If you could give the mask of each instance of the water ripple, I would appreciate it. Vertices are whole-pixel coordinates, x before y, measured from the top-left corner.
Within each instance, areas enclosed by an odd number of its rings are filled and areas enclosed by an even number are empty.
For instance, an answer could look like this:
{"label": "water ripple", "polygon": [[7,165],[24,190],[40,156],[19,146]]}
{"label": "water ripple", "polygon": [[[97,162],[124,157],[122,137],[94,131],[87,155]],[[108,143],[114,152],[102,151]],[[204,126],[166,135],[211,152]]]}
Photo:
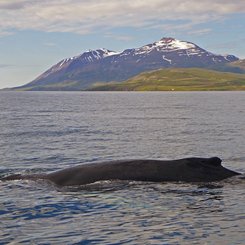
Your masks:
{"label": "water ripple", "polygon": [[[171,159],[192,156],[220,156],[226,166],[240,172],[244,171],[244,157],[245,133],[244,114],[240,112],[245,103],[245,97],[243,92],[181,93],[51,93],[0,92],[0,140],[1,156],[0,177],[15,173],[37,173],[48,172],[81,163],[107,160],[145,158]],[[120,181],[97,182],[86,186],[61,188],[44,181],[29,181],[25,180],[0,182],[0,244],[212,244],[244,244],[245,222],[244,210],[245,184],[245,176],[241,175],[218,183],[185,184],[181,183],[148,183]]]}

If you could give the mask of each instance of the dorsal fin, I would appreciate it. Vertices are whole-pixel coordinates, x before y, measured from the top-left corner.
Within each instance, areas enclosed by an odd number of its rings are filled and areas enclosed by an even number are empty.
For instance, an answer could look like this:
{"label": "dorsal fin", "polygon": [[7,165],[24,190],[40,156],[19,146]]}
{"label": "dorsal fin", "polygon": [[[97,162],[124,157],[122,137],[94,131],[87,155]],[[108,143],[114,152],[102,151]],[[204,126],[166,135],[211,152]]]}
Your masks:
{"label": "dorsal fin", "polygon": [[221,164],[222,160],[220,158],[216,157],[211,157],[213,158],[209,158],[207,162],[207,164],[208,164],[215,167],[221,166]]}

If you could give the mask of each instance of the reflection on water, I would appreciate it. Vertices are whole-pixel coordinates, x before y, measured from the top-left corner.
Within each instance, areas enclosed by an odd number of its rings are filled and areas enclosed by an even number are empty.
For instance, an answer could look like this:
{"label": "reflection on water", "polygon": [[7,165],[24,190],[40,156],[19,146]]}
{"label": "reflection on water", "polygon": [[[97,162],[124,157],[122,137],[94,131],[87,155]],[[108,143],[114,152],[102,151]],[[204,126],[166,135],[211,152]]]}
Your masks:
{"label": "reflection on water", "polygon": [[[164,183],[152,183],[120,181],[105,181],[78,187],[65,187],[61,188],[51,185],[44,181],[37,182],[27,181],[13,181],[1,183],[7,197],[1,205],[1,222],[5,223],[5,228],[2,232],[2,241],[29,242],[41,243],[45,241],[54,242],[61,239],[62,243],[76,243],[93,244],[102,243],[106,244],[129,243],[145,243],[178,244],[199,244],[204,239],[206,243],[212,244],[214,240],[228,244],[233,244],[233,232],[236,232],[236,238],[237,244],[242,244],[244,227],[243,203],[233,200],[232,188],[234,192],[239,190],[240,186],[227,185],[223,182],[206,184]],[[236,203],[236,209],[230,210]],[[227,240],[230,232],[231,238]],[[244,182],[239,183],[244,187]],[[241,197],[240,202],[245,198]]]}

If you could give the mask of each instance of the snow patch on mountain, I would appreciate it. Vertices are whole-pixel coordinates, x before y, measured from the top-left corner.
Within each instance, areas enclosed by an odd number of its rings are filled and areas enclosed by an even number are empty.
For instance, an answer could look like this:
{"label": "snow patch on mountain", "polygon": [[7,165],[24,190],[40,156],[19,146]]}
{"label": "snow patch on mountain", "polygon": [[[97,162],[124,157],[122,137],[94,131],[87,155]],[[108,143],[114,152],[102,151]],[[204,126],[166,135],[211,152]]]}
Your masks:
{"label": "snow patch on mountain", "polygon": [[200,52],[199,47],[193,44],[193,43],[182,41],[172,38],[162,38],[162,39],[158,41],[151,44],[146,45],[142,47],[135,49],[135,54],[138,55],[147,55],[153,51],[165,52],[173,52],[185,50],[189,50],[189,53],[187,54],[196,54]]}
{"label": "snow patch on mountain", "polygon": [[167,59],[165,55],[162,56],[163,60],[164,60],[168,62],[170,63],[168,64],[172,64],[172,60],[168,59]]}
{"label": "snow patch on mountain", "polygon": [[173,38],[162,38],[160,41],[153,43],[154,46],[168,49],[169,50],[187,49],[195,48],[197,46],[193,44],[192,43],[178,40]]}
{"label": "snow patch on mountain", "polygon": [[104,48],[102,48],[95,50],[91,50],[84,52],[84,54],[88,54],[92,56],[97,59],[99,59],[114,55],[119,54],[119,52],[112,51]]}

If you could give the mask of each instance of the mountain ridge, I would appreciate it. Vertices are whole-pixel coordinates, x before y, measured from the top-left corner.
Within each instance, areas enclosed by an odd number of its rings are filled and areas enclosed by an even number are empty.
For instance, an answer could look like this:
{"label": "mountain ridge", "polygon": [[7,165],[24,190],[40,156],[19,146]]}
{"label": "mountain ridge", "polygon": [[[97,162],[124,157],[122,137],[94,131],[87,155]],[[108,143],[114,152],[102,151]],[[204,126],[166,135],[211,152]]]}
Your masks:
{"label": "mountain ridge", "polygon": [[236,68],[225,65],[240,59],[233,55],[217,55],[203,49],[192,42],[182,41],[170,37],[166,37],[157,41],[138,48],[125,49],[121,52],[118,52],[103,48],[95,50],[89,50],[77,56],[64,59],[59,62],[43,73],[31,82],[27,84],[13,89],[32,90],[48,90],[52,89],[65,90],[84,90],[99,82],[122,82],[142,72],[165,68],[188,68],[192,67],[214,69],[217,67],[217,69],[231,70]]}

